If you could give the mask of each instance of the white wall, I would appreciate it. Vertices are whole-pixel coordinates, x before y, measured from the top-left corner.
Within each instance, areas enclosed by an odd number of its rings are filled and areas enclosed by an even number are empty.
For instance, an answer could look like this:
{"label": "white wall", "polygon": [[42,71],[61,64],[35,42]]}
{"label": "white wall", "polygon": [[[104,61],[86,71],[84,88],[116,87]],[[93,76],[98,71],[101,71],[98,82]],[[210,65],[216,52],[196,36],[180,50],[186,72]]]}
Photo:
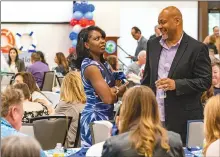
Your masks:
{"label": "white wall", "polygon": [[[131,29],[133,26],[137,26],[141,29],[143,36],[145,36],[148,40],[150,36],[150,35],[154,34],[154,27],[157,23],[158,19],[158,16],[162,9],[168,6],[175,6],[179,8],[182,13],[183,17],[183,27],[185,32],[196,39],[197,39],[198,33],[197,35],[198,25],[198,10],[197,5],[198,7],[198,2],[182,1],[160,1],[152,2],[154,1],[146,2],[142,1],[144,2],[138,1],[140,2],[128,2],[121,5],[120,12],[120,34],[119,32],[120,40],[120,45],[128,52],[132,55],[134,55],[137,44],[137,41],[133,39],[130,33]],[[130,59],[126,59],[124,58],[128,55],[124,54],[121,50],[118,56],[123,59],[123,60],[126,64],[130,64]]]}
{"label": "white wall", "polygon": [[4,22],[67,22],[71,20],[72,14],[73,2],[71,1],[2,1],[1,4],[1,21]]}
{"label": "white wall", "polygon": [[[96,9],[94,12],[94,19],[97,25],[104,29],[108,36],[119,36],[119,45],[123,47],[127,52],[133,55],[137,46],[137,42],[132,37],[130,33],[131,29],[134,25],[138,26],[142,30],[142,34],[147,38],[154,33],[154,27],[157,23],[157,19],[160,11],[164,8],[171,5],[178,7],[181,11],[183,15],[184,27],[185,32],[197,39],[198,21],[198,2],[194,1],[121,1],[93,1],[88,2],[95,5]],[[45,2],[41,1],[35,2],[22,2],[22,4],[17,7],[21,2],[7,2],[7,5],[13,3],[15,9],[7,9],[4,0],[1,7],[2,21],[24,21],[28,19],[31,21],[52,22],[58,21],[56,22],[67,21],[72,15],[72,2],[67,1],[53,2]],[[48,56],[47,60],[52,64],[53,60],[54,52],[62,51],[67,53],[68,49],[71,45],[68,36],[72,29],[67,25],[57,25],[47,24],[49,25],[38,24],[22,25],[24,24],[12,25],[6,25],[2,25],[7,28],[12,28],[14,30],[22,30],[22,27],[29,27],[32,29],[36,29],[37,37],[39,43],[37,48],[46,52]],[[127,60],[124,53],[118,49],[120,59],[127,64],[131,63],[128,58]],[[34,4],[32,9],[27,9],[31,4]],[[35,9],[39,7],[41,9]],[[25,9],[30,11],[24,11]],[[59,37],[62,36],[62,39]]]}

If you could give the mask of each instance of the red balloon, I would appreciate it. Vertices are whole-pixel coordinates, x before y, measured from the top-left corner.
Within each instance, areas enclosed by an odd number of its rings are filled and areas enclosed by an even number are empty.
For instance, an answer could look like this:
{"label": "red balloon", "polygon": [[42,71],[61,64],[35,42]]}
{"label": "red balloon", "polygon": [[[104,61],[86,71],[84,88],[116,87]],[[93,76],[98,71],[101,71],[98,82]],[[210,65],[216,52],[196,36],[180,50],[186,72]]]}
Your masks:
{"label": "red balloon", "polygon": [[76,26],[74,25],[78,24],[78,20],[74,19],[73,18],[70,22],[71,27],[72,26]]}
{"label": "red balloon", "polygon": [[70,47],[69,50],[69,52],[70,54],[75,52],[75,48],[74,47]]}
{"label": "red balloon", "polygon": [[93,20],[89,20],[89,25],[93,26],[94,24],[95,26],[95,21]]}
{"label": "red balloon", "polygon": [[84,18],[79,21],[80,26],[85,27],[89,24],[89,21],[86,19]]}

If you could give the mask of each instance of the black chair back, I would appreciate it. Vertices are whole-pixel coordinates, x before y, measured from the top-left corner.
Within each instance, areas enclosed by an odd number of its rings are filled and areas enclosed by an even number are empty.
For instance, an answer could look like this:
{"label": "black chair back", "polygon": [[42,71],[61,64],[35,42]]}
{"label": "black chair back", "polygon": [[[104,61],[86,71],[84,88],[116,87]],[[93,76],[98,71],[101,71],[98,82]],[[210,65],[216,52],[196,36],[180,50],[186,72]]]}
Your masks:
{"label": "black chair back", "polygon": [[41,91],[52,91],[53,85],[54,87],[54,82],[56,81],[55,78],[55,72],[53,71],[47,71],[49,72],[44,72],[44,76],[42,84]]}
{"label": "black chair back", "polygon": [[64,79],[64,77],[60,77],[56,76],[59,86],[61,87],[63,79]]}
{"label": "black chair back", "polygon": [[30,119],[30,123],[33,123],[34,130],[34,134],[36,138],[41,145],[43,150],[45,150],[54,149],[57,143],[62,143],[64,147],[66,138],[72,119],[72,117],[57,115],[53,115],[55,116],[49,116],[35,117]]}

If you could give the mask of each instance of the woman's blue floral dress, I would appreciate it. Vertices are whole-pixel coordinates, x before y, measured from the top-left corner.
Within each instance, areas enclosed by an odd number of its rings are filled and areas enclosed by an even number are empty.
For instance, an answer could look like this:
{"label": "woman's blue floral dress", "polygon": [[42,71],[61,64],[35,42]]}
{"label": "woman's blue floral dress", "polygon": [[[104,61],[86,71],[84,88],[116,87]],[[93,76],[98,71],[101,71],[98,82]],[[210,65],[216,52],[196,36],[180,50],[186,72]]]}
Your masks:
{"label": "woman's blue floral dress", "polygon": [[81,146],[84,147],[89,147],[92,145],[91,134],[89,126],[90,123],[96,121],[113,119],[113,113],[114,105],[104,104],[97,94],[96,95],[95,90],[89,80],[85,79],[84,74],[85,69],[89,66],[94,65],[98,67],[104,79],[109,86],[109,87],[113,87],[115,84],[115,80],[110,69],[110,67],[107,62],[103,64],[88,58],[85,58],[82,63],[81,68],[81,72],[82,80],[85,92],[87,97],[87,101],[84,109],[81,115],[80,127],[81,135]]}

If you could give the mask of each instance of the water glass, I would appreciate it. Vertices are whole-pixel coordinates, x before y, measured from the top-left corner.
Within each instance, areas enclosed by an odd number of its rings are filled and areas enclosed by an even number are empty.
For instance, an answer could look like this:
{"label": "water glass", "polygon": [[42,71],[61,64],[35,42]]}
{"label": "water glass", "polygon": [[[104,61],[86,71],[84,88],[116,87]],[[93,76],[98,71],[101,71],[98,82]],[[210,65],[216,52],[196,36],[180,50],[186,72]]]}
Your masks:
{"label": "water glass", "polygon": [[165,91],[162,89],[157,89],[157,94],[158,98],[162,99],[166,98],[166,91]]}

